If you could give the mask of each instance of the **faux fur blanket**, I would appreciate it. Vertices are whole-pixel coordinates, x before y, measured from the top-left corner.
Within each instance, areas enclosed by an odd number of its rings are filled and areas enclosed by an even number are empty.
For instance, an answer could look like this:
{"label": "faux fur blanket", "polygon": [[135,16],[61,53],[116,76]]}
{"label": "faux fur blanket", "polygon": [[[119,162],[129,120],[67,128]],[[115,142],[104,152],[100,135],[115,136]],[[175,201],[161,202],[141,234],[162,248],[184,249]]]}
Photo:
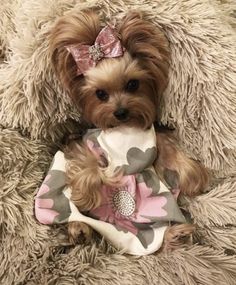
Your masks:
{"label": "faux fur blanket", "polygon": [[[106,0],[2,0],[0,4],[0,183],[0,285],[22,284],[32,285],[39,284],[123,284],[198,285],[236,285],[236,113],[236,49],[235,18],[236,4],[234,0],[116,0],[112,1]],[[198,227],[194,238],[195,244],[185,249],[180,249],[168,254],[164,253],[138,257],[129,256],[116,251],[98,236],[89,246],[81,244],[73,247],[68,244],[63,226],[54,228],[37,223],[34,214],[34,197],[48,169],[53,155],[57,150],[60,141],[65,132],[77,129],[76,123],[79,119],[79,115],[72,105],[68,96],[62,92],[60,85],[53,72],[48,52],[48,33],[57,18],[73,9],[78,11],[87,7],[96,7],[105,18],[120,18],[131,9],[144,10],[147,19],[163,29],[170,43],[172,61],[168,85],[163,99],[161,121],[175,126],[181,146],[192,157],[200,160],[212,171],[212,183],[206,193],[193,199],[186,199],[185,207]]]}

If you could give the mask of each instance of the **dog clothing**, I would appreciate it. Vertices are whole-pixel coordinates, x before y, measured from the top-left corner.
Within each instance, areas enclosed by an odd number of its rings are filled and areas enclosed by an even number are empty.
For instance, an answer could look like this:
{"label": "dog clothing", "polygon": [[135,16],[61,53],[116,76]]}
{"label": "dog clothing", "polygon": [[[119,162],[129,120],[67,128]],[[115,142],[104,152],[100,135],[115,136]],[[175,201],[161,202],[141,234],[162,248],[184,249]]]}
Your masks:
{"label": "dog clothing", "polygon": [[112,244],[117,248],[130,254],[139,255],[143,255],[152,253],[158,250],[162,245],[164,233],[168,225],[172,223],[185,223],[186,221],[177,204],[176,199],[170,190],[159,179],[152,165],[157,155],[156,144],[156,134],[153,126],[147,130],[143,130],[131,127],[118,127],[103,131],[99,129],[91,129],[84,135],[83,140],[88,147],[95,156],[104,156],[108,163],[106,170],[109,175],[121,169],[123,174],[122,181],[122,186],[116,188],[114,187],[102,186],[101,191],[101,195],[102,201],[99,207],[88,212],[84,213],[80,212],[70,199],[71,195],[71,190],[66,184],[66,160],[63,152],[58,151],[55,155],[48,173],[36,196],[35,203],[35,212],[37,220],[44,224],[56,224],[67,223],[73,221],[80,221],[86,223],[103,236]]}

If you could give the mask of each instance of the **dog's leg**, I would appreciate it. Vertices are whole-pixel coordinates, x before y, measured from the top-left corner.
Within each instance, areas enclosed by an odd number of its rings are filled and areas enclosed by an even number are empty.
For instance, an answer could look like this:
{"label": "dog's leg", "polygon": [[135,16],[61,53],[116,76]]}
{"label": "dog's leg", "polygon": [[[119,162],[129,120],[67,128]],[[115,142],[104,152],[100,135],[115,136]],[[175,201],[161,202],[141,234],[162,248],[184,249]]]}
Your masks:
{"label": "dog's leg", "polygon": [[99,206],[100,202],[100,191],[102,186],[101,169],[99,165],[99,161],[83,143],[72,142],[65,150],[65,155],[68,162],[66,172],[68,185],[71,187],[72,191],[71,199],[80,211],[88,211]]}
{"label": "dog's leg", "polygon": [[195,226],[190,224],[178,224],[180,225],[175,225],[168,227],[164,235],[163,245],[161,249],[161,251],[170,251],[175,249],[180,248],[192,243],[192,234],[195,229]]}
{"label": "dog's leg", "polygon": [[93,229],[85,223],[81,222],[73,221],[75,222],[69,222],[68,225],[68,230],[69,242],[74,245],[75,244],[77,243],[80,237],[87,243],[91,240],[93,231]]}
{"label": "dog's leg", "polygon": [[157,143],[158,157],[154,164],[156,171],[163,177],[165,176],[164,173],[167,169],[173,171],[177,174],[177,183],[181,193],[190,196],[194,196],[199,194],[203,192],[206,187],[208,183],[208,174],[204,166],[197,162],[187,157],[184,153],[179,150],[175,141],[169,135],[162,133],[157,133]]}

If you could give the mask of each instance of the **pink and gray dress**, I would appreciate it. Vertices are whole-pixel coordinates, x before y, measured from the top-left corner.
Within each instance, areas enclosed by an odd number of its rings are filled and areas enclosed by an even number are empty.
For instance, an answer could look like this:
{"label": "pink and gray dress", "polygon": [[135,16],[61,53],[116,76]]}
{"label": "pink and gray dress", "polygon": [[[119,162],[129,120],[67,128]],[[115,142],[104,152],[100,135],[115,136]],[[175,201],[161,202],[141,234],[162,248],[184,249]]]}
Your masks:
{"label": "pink and gray dress", "polygon": [[88,130],[83,139],[91,151],[96,155],[101,155],[105,156],[108,164],[106,171],[110,174],[121,168],[124,174],[123,178],[123,186],[116,188],[108,187],[104,185],[101,189],[102,202],[100,206],[86,214],[79,211],[70,199],[71,193],[71,189],[66,185],[65,178],[66,160],[63,152],[59,151],[55,154],[53,161],[46,177],[37,194],[35,202],[35,211],[37,220],[44,224],[56,224],[67,223],[71,221],[80,221],[86,223],[103,236],[116,247],[128,253],[136,255],[145,255],[156,251],[161,247],[163,240],[163,236],[167,226],[173,223],[185,223],[186,221],[177,204],[175,195],[159,179],[154,170],[152,165],[156,157],[156,138],[154,126],[147,130],[141,130],[136,128],[126,127],[119,127],[103,131],[96,129]]}

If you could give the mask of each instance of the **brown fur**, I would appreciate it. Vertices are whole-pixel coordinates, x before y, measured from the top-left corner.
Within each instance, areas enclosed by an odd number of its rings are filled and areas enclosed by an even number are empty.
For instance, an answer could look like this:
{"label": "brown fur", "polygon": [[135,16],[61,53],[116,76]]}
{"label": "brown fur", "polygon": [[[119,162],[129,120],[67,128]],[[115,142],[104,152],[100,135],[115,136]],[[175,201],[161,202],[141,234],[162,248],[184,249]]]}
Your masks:
{"label": "brown fur", "polygon": [[[162,93],[168,82],[168,68],[169,52],[168,43],[162,31],[143,19],[141,13],[131,12],[125,17],[117,28],[117,32],[126,51],[123,57],[101,60],[96,67],[89,69],[84,76],[76,76],[77,67],[72,55],[67,51],[66,46],[78,43],[92,45],[102,27],[98,16],[92,11],[83,11],[85,12],[67,14],[57,22],[51,34],[50,48],[55,69],[63,85],[81,112],[83,117],[87,122],[105,130],[122,124],[139,127],[145,129],[149,127],[157,119],[159,104]],[[65,153],[69,162],[67,170],[68,183],[72,189],[72,200],[81,211],[87,211],[98,206],[100,202],[99,190],[103,184],[118,185],[122,173],[117,173],[114,177],[106,172],[106,166],[102,160],[94,156],[82,142],[78,143],[73,142],[66,148]],[[202,191],[207,184],[208,176],[203,166],[185,156],[178,148],[173,140],[167,134],[157,134],[157,147],[159,155],[155,163],[155,168],[160,176],[164,177],[164,170],[168,169],[176,172],[178,176],[178,186],[184,194],[191,196],[196,195]],[[190,235],[194,227],[189,225],[170,226],[165,235],[164,247],[175,248],[186,242],[181,236]],[[69,234],[73,242],[76,238],[76,229],[88,236],[89,230],[75,222],[69,226]],[[114,112],[121,107],[129,110],[128,120],[121,122],[114,116]],[[138,79],[140,84],[138,90],[130,94],[125,87],[130,79]],[[95,94],[97,89],[106,91],[109,96],[105,102],[98,99]]]}
{"label": "brown fur", "polygon": [[65,156],[69,163],[67,167],[67,183],[71,186],[72,190],[72,195],[71,200],[77,205],[81,211],[88,211],[99,206],[100,204],[100,190],[103,184],[114,186],[119,184],[121,174],[119,172],[115,175],[111,176],[106,172],[106,168],[103,161],[101,159],[97,159],[86,146],[82,143],[77,143],[73,140],[65,149]]}
{"label": "brown fur", "polygon": [[207,171],[203,165],[187,157],[179,148],[176,141],[171,134],[161,133],[157,133],[157,148],[159,153],[157,159],[154,164],[156,171],[164,178],[164,170],[168,169],[176,172],[178,176],[178,186],[182,194],[189,196],[195,196],[201,193],[205,189],[208,184],[209,177]]}
{"label": "brown fur", "polygon": [[[87,72],[87,77],[85,80],[85,86],[81,87],[82,93],[79,100],[80,101],[80,105],[83,109],[83,115],[84,119],[89,121],[98,127],[105,129],[117,126],[121,124],[121,122],[115,118],[113,114],[116,109],[120,107],[126,108],[130,110],[129,120],[124,124],[132,126],[138,126],[144,128],[149,127],[155,119],[156,113],[152,90],[149,84],[150,77],[148,73],[139,66],[139,62],[131,58],[132,57],[127,53],[119,59],[107,59],[101,62],[97,67],[92,69]],[[129,96],[124,88],[128,81],[133,78],[140,80],[140,86],[138,91]],[[94,96],[96,89],[105,89],[111,98],[105,103],[101,102]]]}

